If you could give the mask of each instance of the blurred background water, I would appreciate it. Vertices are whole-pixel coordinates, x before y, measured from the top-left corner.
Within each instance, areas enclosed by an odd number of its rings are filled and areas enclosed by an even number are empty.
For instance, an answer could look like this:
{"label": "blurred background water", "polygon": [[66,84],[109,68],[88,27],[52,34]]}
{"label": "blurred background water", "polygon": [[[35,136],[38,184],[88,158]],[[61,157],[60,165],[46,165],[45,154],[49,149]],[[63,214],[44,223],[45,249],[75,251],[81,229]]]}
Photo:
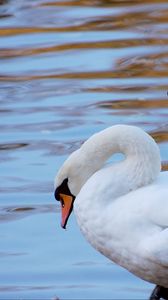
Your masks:
{"label": "blurred background water", "polygon": [[112,263],[92,249],[82,236],[73,215],[70,219],[67,230],[63,231],[60,226],[60,209],[53,196],[53,181],[55,175],[65,158],[93,133],[113,124],[122,123],[137,125],[149,132],[159,144],[161,151],[163,170],[168,169],[168,20],[168,2],[163,0],[132,1],[126,0],[71,0],[67,1],[51,0],[0,0],[0,169],[0,295],[2,299],[147,299],[154,286],[139,279]]}

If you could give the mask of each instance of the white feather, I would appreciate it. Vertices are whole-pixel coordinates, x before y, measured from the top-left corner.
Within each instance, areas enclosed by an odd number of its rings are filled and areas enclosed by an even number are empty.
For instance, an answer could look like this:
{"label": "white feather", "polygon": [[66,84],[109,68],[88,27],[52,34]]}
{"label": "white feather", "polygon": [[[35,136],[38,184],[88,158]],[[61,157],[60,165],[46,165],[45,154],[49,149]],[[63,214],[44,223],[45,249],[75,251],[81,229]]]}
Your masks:
{"label": "white feather", "polygon": [[[159,148],[153,139],[146,133],[137,127],[122,125],[117,125],[106,129],[101,132],[94,135],[85,142],[80,149],[69,157],[59,172],[57,178],[57,182],[61,183],[62,179],[68,178],[69,187],[72,193],[77,196],[74,205],[74,211],[81,230],[89,242],[99,251],[113,261],[127,269],[141,278],[162,286],[168,287],[168,183],[168,172],[160,173],[161,166]],[[107,159],[113,154],[119,152],[124,153],[125,159],[121,161],[114,163],[107,167],[103,167]]]}

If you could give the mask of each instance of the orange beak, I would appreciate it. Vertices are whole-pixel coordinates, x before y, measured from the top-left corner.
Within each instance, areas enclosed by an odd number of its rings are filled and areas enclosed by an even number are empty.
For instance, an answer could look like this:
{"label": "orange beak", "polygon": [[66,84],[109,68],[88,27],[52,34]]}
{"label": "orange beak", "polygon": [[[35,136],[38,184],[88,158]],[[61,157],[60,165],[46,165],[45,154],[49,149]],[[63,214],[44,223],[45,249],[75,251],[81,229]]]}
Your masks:
{"label": "orange beak", "polygon": [[72,211],[73,207],[73,200],[74,200],[72,196],[60,193],[60,198],[62,210],[62,217],[61,224],[62,228],[64,228],[65,230],[67,222],[70,215]]}

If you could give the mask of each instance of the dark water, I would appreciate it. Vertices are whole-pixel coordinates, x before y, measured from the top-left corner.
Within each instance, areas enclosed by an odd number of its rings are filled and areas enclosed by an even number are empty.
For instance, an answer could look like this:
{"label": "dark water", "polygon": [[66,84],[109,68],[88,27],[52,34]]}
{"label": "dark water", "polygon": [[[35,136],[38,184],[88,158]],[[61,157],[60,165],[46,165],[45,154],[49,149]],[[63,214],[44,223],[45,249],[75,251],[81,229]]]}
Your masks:
{"label": "dark water", "polygon": [[67,231],[63,231],[60,226],[60,208],[53,198],[53,181],[55,174],[66,157],[93,133],[113,124],[122,123],[138,125],[153,135],[160,147],[164,170],[168,165],[168,14],[168,1],[123,1],[88,0],[74,1],[27,0],[4,1],[0,0],[0,166],[1,170],[0,181],[0,299],[147,299],[154,286],[137,278],[115,265],[99,254],[84,240],[72,215]]}

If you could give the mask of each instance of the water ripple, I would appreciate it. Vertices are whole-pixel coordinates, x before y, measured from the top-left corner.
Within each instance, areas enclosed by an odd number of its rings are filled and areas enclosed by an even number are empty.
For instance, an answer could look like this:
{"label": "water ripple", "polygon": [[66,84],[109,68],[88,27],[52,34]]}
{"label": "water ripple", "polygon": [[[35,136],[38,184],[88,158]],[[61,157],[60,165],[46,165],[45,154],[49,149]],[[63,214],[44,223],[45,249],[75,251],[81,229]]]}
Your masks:
{"label": "water ripple", "polygon": [[[60,212],[60,208],[53,204],[54,205],[48,204],[44,205],[40,205],[28,206],[5,206],[0,206],[0,223],[5,222],[13,221],[30,216],[35,215],[33,214],[56,213]],[[5,255],[20,255],[20,252],[19,254],[15,253],[8,253]],[[2,253],[3,257],[5,254],[6,253]],[[1,252],[0,255],[1,257]]]}

